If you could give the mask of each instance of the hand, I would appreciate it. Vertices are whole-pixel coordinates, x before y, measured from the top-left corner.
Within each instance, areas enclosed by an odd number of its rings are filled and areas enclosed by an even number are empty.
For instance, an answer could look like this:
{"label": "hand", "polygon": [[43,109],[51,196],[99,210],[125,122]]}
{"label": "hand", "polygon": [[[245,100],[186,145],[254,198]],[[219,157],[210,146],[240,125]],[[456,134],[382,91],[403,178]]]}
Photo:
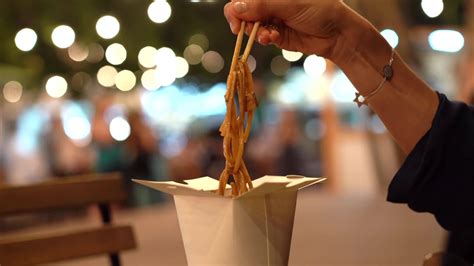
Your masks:
{"label": "hand", "polygon": [[348,7],[343,4],[341,0],[235,0],[225,5],[224,13],[234,34],[238,33],[240,29],[240,20],[248,21],[246,31],[248,34],[253,26],[253,22],[259,21],[265,24],[269,23],[273,27],[260,27],[257,36],[257,41],[263,45],[273,44],[285,50],[298,51],[308,54],[316,54],[330,59],[334,57],[337,52],[334,48],[337,46],[341,31],[341,24],[342,14]]}

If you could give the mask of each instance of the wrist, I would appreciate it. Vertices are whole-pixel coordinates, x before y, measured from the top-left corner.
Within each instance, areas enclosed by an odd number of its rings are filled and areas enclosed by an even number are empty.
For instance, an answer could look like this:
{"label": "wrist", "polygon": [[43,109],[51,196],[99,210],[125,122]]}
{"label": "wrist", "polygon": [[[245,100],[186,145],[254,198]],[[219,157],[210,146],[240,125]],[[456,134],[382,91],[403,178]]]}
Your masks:
{"label": "wrist", "polygon": [[378,71],[382,69],[385,64],[389,60],[392,48],[390,46],[373,25],[363,17],[358,14],[353,10],[344,4],[342,4],[341,10],[339,13],[339,34],[334,51],[332,60],[340,67],[343,69],[350,66],[356,60],[364,60],[371,66]]}

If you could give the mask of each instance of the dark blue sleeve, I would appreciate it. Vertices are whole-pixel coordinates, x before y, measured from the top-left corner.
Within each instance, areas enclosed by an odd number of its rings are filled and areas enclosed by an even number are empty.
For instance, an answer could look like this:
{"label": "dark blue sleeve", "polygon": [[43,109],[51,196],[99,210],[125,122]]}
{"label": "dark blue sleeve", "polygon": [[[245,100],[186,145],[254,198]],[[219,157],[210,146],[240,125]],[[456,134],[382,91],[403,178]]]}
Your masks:
{"label": "dark blue sleeve", "polygon": [[439,94],[440,104],[431,129],[418,143],[414,149],[408,156],[402,166],[396,174],[389,187],[388,200],[397,203],[407,203],[412,210],[419,212],[429,212],[434,214],[440,225],[451,231],[461,231],[474,227],[474,108],[463,103],[449,101],[444,95]]}

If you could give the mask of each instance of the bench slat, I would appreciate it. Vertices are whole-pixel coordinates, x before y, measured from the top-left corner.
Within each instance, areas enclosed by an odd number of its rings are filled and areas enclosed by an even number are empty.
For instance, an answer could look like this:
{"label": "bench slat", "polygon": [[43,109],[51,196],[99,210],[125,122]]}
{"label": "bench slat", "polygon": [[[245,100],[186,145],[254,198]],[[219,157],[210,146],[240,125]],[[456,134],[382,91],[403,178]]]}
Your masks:
{"label": "bench slat", "polygon": [[112,253],[136,248],[136,243],[131,226],[118,226],[110,225],[103,227],[72,232],[51,234],[30,238],[26,237],[22,238],[13,238],[0,240],[0,265],[4,266],[9,265],[31,265],[54,262],[87,256]]}
{"label": "bench slat", "polygon": [[14,186],[0,185],[0,215],[15,214],[54,209],[87,205],[97,203],[105,203],[120,202],[126,199],[126,191],[122,180],[119,174],[114,173],[110,174],[97,174],[86,176],[79,176],[50,181],[38,184],[23,186]]}

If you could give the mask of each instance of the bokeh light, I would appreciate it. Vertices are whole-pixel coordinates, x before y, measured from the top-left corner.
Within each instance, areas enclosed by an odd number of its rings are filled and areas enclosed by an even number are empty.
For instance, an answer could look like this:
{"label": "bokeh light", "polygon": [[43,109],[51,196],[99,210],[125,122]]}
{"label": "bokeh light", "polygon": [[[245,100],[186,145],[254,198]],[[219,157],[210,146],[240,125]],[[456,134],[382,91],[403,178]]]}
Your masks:
{"label": "bokeh light", "polygon": [[299,60],[303,57],[303,54],[300,52],[289,51],[287,50],[282,49],[282,54],[285,59],[290,62],[295,62]]}
{"label": "bokeh light", "polygon": [[155,90],[159,88],[161,86],[160,85],[157,79],[156,71],[153,69],[148,69],[150,70],[146,70],[142,75],[141,79],[141,83],[144,88],[148,90]]}
{"label": "bokeh light", "polygon": [[111,120],[111,121],[109,125],[109,130],[111,135],[114,140],[119,141],[123,141],[127,139],[130,135],[131,131],[131,128],[129,124],[124,118],[120,117],[116,117]]}
{"label": "bokeh light", "polygon": [[251,55],[250,54],[247,60],[247,63],[251,72],[254,72],[257,66],[257,62],[255,58]]}
{"label": "bokeh light", "polygon": [[55,98],[59,98],[63,96],[66,93],[68,86],[67,82],[63,77],[59,76],[51,76],[47,81],[45,86],[47,94],[52,97]]}
{"label": "bokeh light", "polygon": [[422,9],[427,16],[431,18],[433,18],[437,17],[443,12],[444,8],[444,4],[443,0],[422,0],[421,5]]}
{"label": "bokeh light", "polygon": [[69,47],[74,43],[75,39],[75,33],[73,29],[69,26],[65,25],[61,25],[61,26],[56,27],[53,31],[51,36],[53,44],[59,48],[64,49]]}
{"label": "bokeh light", "polygon": [[26,52],[32,50],[36,44],[37,40],[37,35],[35,31],[29,28],[24,28],[17,33],[15,37],[15,44],[18,49]]}
{"label": "bokeh light", "polygon": [[194,44],[199,46],[205,51],[207,51],[209,47],[209,41],[206,35],[202,34],[194,34],[196,35],[191,36],[188,42],[189,46],[190,45]]}
{"label": "bokeh light", "polygon": [[136,79],[135,75],[132,71],[128,70],[123,70],[119,72],[118,72],[115,78],[115,84],[118,89],[122,91],[129,91],[133,89],[135,87],[136,83]]}
{"label": "bokeh light", "polygon": [[399,37],[397,33],[394,30],[390,29],[385,29],[381,31],[381,34],[386,40],[390,45],[392,48],[396,48],[398,46],[399,42]]}
{"label": "bokeh light", "polygon": [[111,87],[115,85],[115,79],[117,75],[118,72],[117,71],[114,67],[110,66],[103,66],[98,70],[97,77],[99,84],[105,87]]}
{"label": "bokeh light", "polygon": [[433,50],[442,52],[455,53],[460,51],[464,46],[465,42],[464,37],[460,32],[453,30],[436,30],[429,34],[428,41],[430,46]]}
{"label": "bokeh light", "polygon": [[189,65],[185,58],[181,57],[177,57],[175,58],[176,74],[176,78],[182,78],[186,76],[189,71]]}
{"label": "bokeh light", "polygon": [[21,98],[23,90],[22,86],[19,82],[15,81],[9,81],[4,85],[3,90],[3,95],[6,101],[13,103],[18,102]]}
{"label": "bokeh light", "polygon": [[64,129],[65,133],[71,140],[76,141],[82,141],[87,140],[90,136],[91,130],[91,126],[89,122],[86,117],[82,117],[76,116],[75,117],[71,117],[64,121]]}
{"label": "bokeh light", "polygon": [[213,51],[207,51],[203,56],[201,61],[203,66],[208,72],[213,73],[217,73],[221,71],[223,69],[224,65],[224,60],[222,56],[217,52]]}
{"label": "bokeh light", "polygon": [[115,43],[108,46],[105,52],[105,56],[107,61],[111,64],[114,65],[119,65],[123,63],[126,59],[127,55],[127,52],[124,46],[118,43]]}
{"label": "bokeh light", "polygon": [[167,1],[163,0],[156,0],[150,4],[147,11],[148,15],[150,19],[151,20],[156,23],[163,23],[165,22],[171,17],[172,11],[171,7]]}
{"label": "bokeh light", "polygon": [[144,67],[147,68],[151,68],[155,66],[156,64],[156,59],[155,61],[157,49],[148,45],[140,50],[138,56],[139,64]]}
{"label": "bokeh light", "polygon": [[118,20],[114,17],[109,15],[107,15],[98,19],[98,20],[96,24],[96,30],[99,36],[104,39],[111,39],[113,38],[119,33],[120,29],[120,24]]}
{"label": "bokeh light", "polygon": [[194,44],[190,44],[192,45],[187,46],[184,51],[183,54],[184,58],[187,60],[190,65],[196,65],[200,63],[203,55],[204,54],[204,50],[198,45]]}
{"label": "bokeh light", "polygon": [[314,55],[310,55],[305,59],[304,64],[304,69],[307,74],[312,77],[317,78],[319,77],[325,72],[326,68],[326,61],[324,58]]}
{"label": "bokeh light", "polygon": [[104,51],[103,47],[99,44],[95,43],[91,43],[88,47],[89,52],[88,56],[86,60],[91,63],[97,63],[101,61],[104,57],[105,52]]}
{"label": "bokeh light", "polygon": [[88,47],[78,43],[74,43],[73,45],[68,48],[68,54],[71,59],[76,62],[81,62],[87,59],[89,55],[89,51]]}
{"label": "bokeh light", "polygon": [[167,47],[163,47],[158,49],[155,56],[156,64],[156,68],[155,75],[156,73],[156,78],[160,86],[168,86],[174,83],[176,76],[176,56],[173,50]]}
{"label": "bokeh light", "polygon": [[283,56],[280,55],[273,58],[270,64],[270,68],[273,74],[278,75],[276,76],[281,76],[285,75],[288,71],[291,65],[290,64]]}

